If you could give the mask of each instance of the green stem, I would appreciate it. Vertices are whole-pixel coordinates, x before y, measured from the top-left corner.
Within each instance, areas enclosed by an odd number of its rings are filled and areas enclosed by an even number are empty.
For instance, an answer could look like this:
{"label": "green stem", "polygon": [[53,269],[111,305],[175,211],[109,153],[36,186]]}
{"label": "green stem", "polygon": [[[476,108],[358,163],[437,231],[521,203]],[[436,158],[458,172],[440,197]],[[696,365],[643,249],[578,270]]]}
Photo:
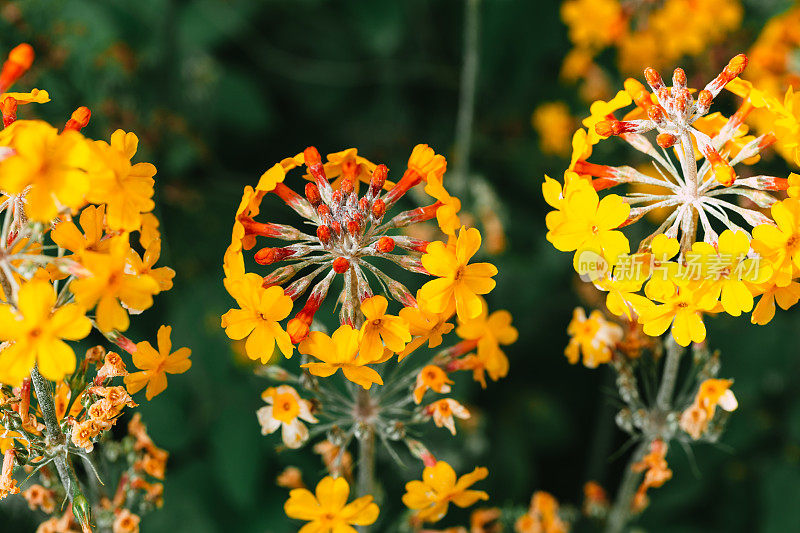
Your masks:
{"label": "green stem", "polygon": [[[53,397],[53,392],[49,381],[41,375],[36,364],[31,371],[31,381],[35,390],[38,404],[42,414],[45,426],[48,447],[62,448],[66,446],[66,438],[59,424]],[[80,509],[88,518],[90,512],[87,501],[81,490],[78,480],[66,454],[58,451],[53,460],[60,480],[70,501],[73,505],[74,511]]]}
{"label": "green stem", "polygon": [[[359,445],[358,454],[357,493],[359,497],[367,495],[374,495],[375,446],[375,426],[365,421],[365,431],[359,435],[358,441]],[[358,404],[356,408],[359,413],[367,413],[374,408],[372,404],[372,400],[368,390],[360,389],[358,395]],[[361,526],[359,530],[363,533],[369,532],[369,526]],[[368,415],[363,417],[359,414],[359,418],[372,418]]]}
{"label": "green stem", "polygon": [[676,384],[681,358],[684,352],[684,348],[677,344],[672,336],[669,334],[665,342],[667,354],[661,383],[656,400],[656,408],[665,414],[671,409],[672,399]]}
{"label": "green stem", "polygon": [[632,501],[640,481],[642,474],[633,471],[633,465],[643,457],[650,442],[642,441],[637,447],[625,468],[625,472],[612,508],[610,509],[605,529],[605,533],[622,533],[624,529],[631,517],[631,513]]}

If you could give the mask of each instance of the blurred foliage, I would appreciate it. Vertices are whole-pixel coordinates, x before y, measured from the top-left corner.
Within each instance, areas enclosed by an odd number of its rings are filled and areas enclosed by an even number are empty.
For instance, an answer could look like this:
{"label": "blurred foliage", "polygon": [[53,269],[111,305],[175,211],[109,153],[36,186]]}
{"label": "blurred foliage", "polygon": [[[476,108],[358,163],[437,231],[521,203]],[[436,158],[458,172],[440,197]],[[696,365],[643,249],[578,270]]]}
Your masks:
{"label": "blurred foliage", "polygon": [[[324,154],[355,145],[368,158],[400,169],[414,143],[426,142],[447,155],[451,151],[458,100],[463,3],[455,0],[263,0],[27,0],[0,4],[1,50],[27,40],[38,52],[34,68],[18,86],[47,88],[54,102],[21,112],[27,119],[33,112],[61,124],[79,104],[94,110],[88,135],[106,139],[117,126],[140,135],[141,159],[156,163],[158,214],[163,223],[164,262],[176,268],[175,289],[141,320],[132,338],[151,338],[160,323],[174,324],[174,343],[192,347],[193,370],[171,379],[166,393],[141,409],[155,442],[170,450],[164,508],[142,520],[146,532],[189,531],[285,532],[297,529],[281,512],[287,493],[273,482],[284,466],[297,463],[309,477],[322,473],[322,463],[310,451],[281,453],[274,450],[278,439],[261,437],[255,415],[265,385],[238,361],[218,322],[231,303],[222,286],[221,261],[242,189],[275,162],[314,143]],[[556,78],[567,44],[556,1],[485,0],[481,8],[481,46],[472,167],[494,185],[507,211],[508,252],[492,259],[501,269],[491,306],[509,308],[521,333],[519,342],[508,349],[512,371],[507,379],[484,390],[472,386],[471,402],[481,414],[480,428],[450,460],[460,472],[475,464],[488,465],[491,475],[484,484],[496,506],[526,506],[534,489],[550,490],[561,502],[580,503],[583,483],[592,478],[614,491],[625,461],[608,459],[625,441],[613,424],[614,404],[609,370],[571,367],[562,355],[570,313],[579,302],[569,262],[546,242],[540,185],[545,172],[558,176],[566,162],[540,154],[529,116],[541,101],[567,98],[574,113],[584,116],[587,109]],[[675,478],[651,495],[652,504],[638,524],[652,532],[796,532],[800,517],[800,354],[797,347],[800,318],[796,310],[779,314],[768,327],[752,327],[746,319],[710,319],[709,341],[723,352],[723,376],[734,378],[740,405],[719,445],[700,448],[692,458],[676,447],[669,452]],[[0,507],[2,531],[33,531],[36,523],[21,500]],[[781,3],[752,2],[743,35],[747,43]],[[402,481],[390,485],[385,513],[398,513]],[[421,468],[415,465],[399,477],[417,477]],[[451,522],[466,521],[466,512],[451,515]]]}

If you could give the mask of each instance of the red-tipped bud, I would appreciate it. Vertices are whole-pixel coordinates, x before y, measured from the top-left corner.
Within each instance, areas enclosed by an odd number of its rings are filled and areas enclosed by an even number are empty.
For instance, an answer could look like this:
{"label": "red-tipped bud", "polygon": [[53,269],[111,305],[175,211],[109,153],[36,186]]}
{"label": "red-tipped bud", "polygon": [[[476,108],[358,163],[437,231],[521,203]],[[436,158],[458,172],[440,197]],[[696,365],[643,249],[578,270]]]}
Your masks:
{"label": "red-tipped bud", "polygon": [[657,124],[663,124],[666,120],[667,114],[663,107],[657,104],[655,104],[649,108],[647,112],[648,118]]}
{"label": "red-tipped bud", "polygon": [[319,190],[318,186],[314,183],[307,183],[305,186],[305,195],[308,201],[316,208],[322,203],[322,199]]}
{"label": "red-tipped bud", "polygon": [[349,196],[354,190],[355,186],[354,181],[351,177],[346,177],[342,179],[341,184],[340,190],[345,197]]}
{"label": "red-tipped bud", "polygon": [[4,91],[20,78],[31,66],[35,55],[32,47],[26,43],[22,43],[11,50],[0,71],[0,91]]}
{"label": "red-tipped bud", "polygon": [[369,208],[370,203],[368,199],[365,197],[361,197],[358,203],[359,211],[363,213],[366,213]]}
{"label": "red-tipped bud", "polygon": [[385,202],[381,199],[376,199],[372,206],[371,213],[373,218],[379,220],[384,216],[386,211],[386,207]]}
{"label": "red-tipped bud", "polygon": [[370,190],[373,196],[377,195],[384,186],[386,179],[388,175],[388,168],[384,164],[379,165],[373,170],[370,183]]}
{"label": "red-tipped bud", "polygon": [[65,125],[64,130],[72,130],[79,131],[88,124],[91,117],[91,112],[89,108],[84,106],[81,106],[74,111]]}
{"label": "red-tipped bud", "polygon": [[332,267],[335,272],[339,274],[345,273],[350,267],[350,261],[343,257],[338,257],[332,262]]}
{"label": "red-tipped bud", "polygon": [[597,134],[603,137],[608,137],[618,135],[622,132],[620,121],[616,120],[605,120],[598,122],[595,126],[595,130]]}
{"label": "red-tipped bud", "polygon": [[687,78],[685,72],[682,68],[676,68],[673,73],[673,87],[685,87],[687,83]]}
{"label": "red-tipped bud", "polygon": [[378,252],[383,253],[389,253],[394,249],[395,245],[395,241],[391,237],[385,236],[380,238],[376,244],[376,248]]}
{"label": "red-tipped bud", "polygon": [[662,133],[657,136],[657,144],[661,147],[666,149],[676,144],[678,139],[675,135],[667,133]]}
{"label": "red-tipped bud", "polygon": [[337,221],[333,221],[331,225],[331,226],[333,230],[336,235],[341,235],[342,231],[342,227],[340,223]]}
{"label": "red-tipped bud", "polygon": [[254,259],[258,264],[267,265],[275,263],[293,255],[294,253],[291,249],[283,248],[273,248],[265,247],[260,250],[254,255]]}
{"label": "red-tipped bud", "polygon": [[664,86],[663,81],[659,73],[652,67],[649,67],[644,70],[644,75],[647,82],[649,84],[653,91],[657,91]]}
{"label": "red-tipped bud", "polygon": [[748,63],[748,57],[744,54],[739,54],[732,58],[725,67],[724,72],[729,76],[731,80],[741,74],[746,67]]}
{"label": "red-tipped bud", "polygon": [[698,107],[704,110],[708,110],[712,103],[713,99],[713,95],[708,89],[702,89],[698,94],[697,101]]}
{"label": "red-tipped bud", "polygon": [[360,225],[357,219],[348,219],[346,223],[346,228],[349,234],[355,236],[360,232]]}
{"label": "red-tipped bud", "polygon": [[761,139],[758,144],[758,149],[760,151],[769,146],[773,144],[777,141],[777,137],[771,132],[763,135]]}
{"label": "red-tipped bud", "polygon": [[335,205],[339,205],[343,204],[345,197],[345,196],[340,188],[339,190],[334,191],[332,195],[332,204]]}
{"label": "red-tipped bud", "polygon": [[17,116],[17,100],[13,97],[9,96],[0,101],[0,110],[2,113],[4,126],[8,126],[16,120]]}
{"label": "red-tipped bud", "polygon": [[332,215],[331,214],[331,210],[329,206],[325,204],[320,204],[317,208],[317,213],[318,213],[320,217],[324,217]]}
{"label": "red-tipped bud", "polygon": [[323,225],[317,227],[316,233],[318,240],[323,244],[328,244],[331,239],[331,229],[327,226]]}
{"label": "red-tipped bud", "polygon": [[304,159],[305,163],[309,168],[314,165],[321,164],[321,157],[317,149],[312,146],[308,146],[304,151]]}

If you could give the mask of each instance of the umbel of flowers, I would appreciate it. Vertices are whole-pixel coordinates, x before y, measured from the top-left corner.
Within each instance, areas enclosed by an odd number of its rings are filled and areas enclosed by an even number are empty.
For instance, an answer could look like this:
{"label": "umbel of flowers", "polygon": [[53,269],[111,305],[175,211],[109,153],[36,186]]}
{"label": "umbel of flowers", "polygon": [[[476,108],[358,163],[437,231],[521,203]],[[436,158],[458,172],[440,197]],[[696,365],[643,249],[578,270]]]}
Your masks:
{"label": "umbel of flowers", "polygon": [[[639,82],[631,78],[612,101],[592,104],[592,113],[573,137],[573,155],[563,183],[546,177],[543,189],[546,202],[555,209],[547,215],[547,238],[558,250],[573,252],[576,271],[607,294],[606,303],[610,313],[640,322],[648,335],[657,336],[669,329],[680,346],[705,340],[704,314],[724,312],[734,316],[751,312],[751,322],[764,325],[773,318],[776,304],[786,310],[800,299],[800,213],[800,177],[794,174],[784,177],[763,175],[748,168],[758,162],[762,151],[783,139],[781,122],[777,119],[775,131],[749,136],[743,120],[760,104],[755,91],[741,92],[747,84],[736,78],[746,68],[746,56],[735,56],[717,77],[695,94],[687,86],[685,71],[676,69],[669,87],[654,69],[644,70],[651,93]],[[594,146],[615,136],[649,158],[653,166],[642,170],[626,165],[615,166],[590,161]],[[726,87],[746,97],[734,115],[708,114],[714,99]],[[658,227],[633,247],[621,228],[641,222],[646,215],[658,216]],[[604,192],[631,184],[631,191],[599,196]],[[634,108],[618,118],[617,112],[633,103]],[[781,190],[789,195],[780,199]]]}
{"label": "umbel of flowers", "polygon": [[[272,166],[254,187],[246,187],[235,218],[231,243],[224,256],[225,286],[238,305],[222,316],[222,326],[231,339],[243,341],[248,358],[267,364],[277,351],[290,359],[296,349],[301,355],[300,375],[274,365],[260,367],[257,372],[280,383],[264,391],[265,406],[257,412],[264,435],[281,430],[284,446],[295,449],[319,435],[326,437],[315,445],[331,475],[319,482],[315,495],[305,489],[297,471],[287,471],[280,483],[293,489],[285,509],[290,517],[307,521],[315,531],[351,531],[352,526],[369,526],[378,519],[373,474],[378,441],[398,463],[405,448],[426,465],[421,481],[409,482],[403,501],[413,511],[413,523],[440,521],[450,502],[463,508],[489,496],[468,487],[489,474],[483,467],[459,479],[447,462],[437,460],[419,438],[428,420],[456,434],[455,418],[470,418],[469,410],[451,396],[451,373],[467,369],[485,388],[487,375],[494,381],[508,374],[508,360],[501,347],[515,342],[517,335],[507,311],[489,312],[483,297],[495,287],[496,268],[492,264],[473,261],[482,243],[479,230],[462,226],[459,216],[460,202],[443,187],[446,159],[425,144],[414,147],[406,169],[396,182],[390,181],[388,167],[370,162],[351,149],[328,155],[325,163],[313,146]],[[296,226],[275,223],[262,215],[263,200],[282,200],[304,223]],[[358,443],[357,480],[359,498],[346,505],[351,479],[350,443]],[[414,227],[435,220],[444,238],[430,242],[414,236]],[[415,186],[432,199],[429,204],[400,211]],[[416,275],[425,279],[413,292],[404,283]],[[443,349],[445,336],[461,339]],[[330,308],[340,309],[332,326]],[[302,188],[302,194],[293,191],[289,184]]]}
{"label": "umbel of flowers", "polygon": [[[156,349],[147,341],[136,343],[123,336],[131,317],[152,306],[154,296],[172,288],[173,269],[156,266],[161,250],[159,222],[152,212],[155,168],[151,163],[133,162],[138,142],[137,135],[117,129],[108,141],[92,140],[81,134],[92,113],[80,106],[61,129],[43,121],[18,119],[19,106],[50,101],[47,91],[34,89],[27,93],[6,92],[33,62],[33,49],[24,43],[13,49],[0,71],[0,108],[5,126],[0,135],[0,311],[0,450],[3,454],[0,499],[22,491],[30,506],[52,516],[46,527],[89,531],[95,526],[103,531],[135,531],[141,513],[160,504],[166,452],[154,446],[137,416],[128,426],[128,436],[114,441],[110,431],[126,409],[137,406],[132,396],[144,388],[147,401],[166,389],[168,373],[184,373],[191,365],[188,347],[172,352],[169,326],[160,327]],[[135,372],[121,355],[99,345],[76,357],[75,343],[88,337],[93,328],[131,356]],[[81,479],[72,465],[78,457],[92,476],[103,482]],[[116,465],[113,480],[99,465]]]}

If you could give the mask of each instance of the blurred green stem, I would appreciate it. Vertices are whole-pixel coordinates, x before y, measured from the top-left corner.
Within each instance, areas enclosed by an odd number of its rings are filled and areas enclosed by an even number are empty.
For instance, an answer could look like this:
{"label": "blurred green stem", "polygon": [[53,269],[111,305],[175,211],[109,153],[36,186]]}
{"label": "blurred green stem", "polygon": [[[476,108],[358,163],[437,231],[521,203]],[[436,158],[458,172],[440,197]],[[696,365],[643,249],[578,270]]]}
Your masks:
{"label": "blurred green stem", "polygon": [[663,435],[668,429],[664,426],[667,422],[667,417],[672,409],[672,399],[676,385],[681,358],[685,350],[675,342],[672,336],[668,334],[665,344],[667,353],[662,377],[656,399],[655,405],[648,415],[656,422],[650,425],[655,428],[663,428],[663,431],[656,431],[652,434],[643,434],[643,441],[638,445],[625,469],[622,482],[613,505],[609,513],[604,533],[622,533],[631,517],[632,502],[642,474],[633,471],[633,465],[641,460],[653,440],[659,438],[669,439],[669,435]]}
{"label": "blurred green stem", "polygon": [[462,196],[466,191],[468,177],[473,125],[479,51],[479,8],[480,0],[465,0],[465,22],[463,48],[463,62],[461,75],[459,105],[455,135],[455,163],[450,183],[450,187],[456,196]]}
{"label": "blurred green stem", "polygon": [[[372,417],[370,413],[374,408],[373,401],[368,390],[364,389],[360,389],[358,395],[357,410],[364,429],[363,433],[358,436],[359,450],[357,480],[357,493],[359,497],[367,495],[374,495],[375,446],[375,429],[371,422],[369,421]],[[363,533],[369,532],[369,526],[361,526],[359,530]]]}

